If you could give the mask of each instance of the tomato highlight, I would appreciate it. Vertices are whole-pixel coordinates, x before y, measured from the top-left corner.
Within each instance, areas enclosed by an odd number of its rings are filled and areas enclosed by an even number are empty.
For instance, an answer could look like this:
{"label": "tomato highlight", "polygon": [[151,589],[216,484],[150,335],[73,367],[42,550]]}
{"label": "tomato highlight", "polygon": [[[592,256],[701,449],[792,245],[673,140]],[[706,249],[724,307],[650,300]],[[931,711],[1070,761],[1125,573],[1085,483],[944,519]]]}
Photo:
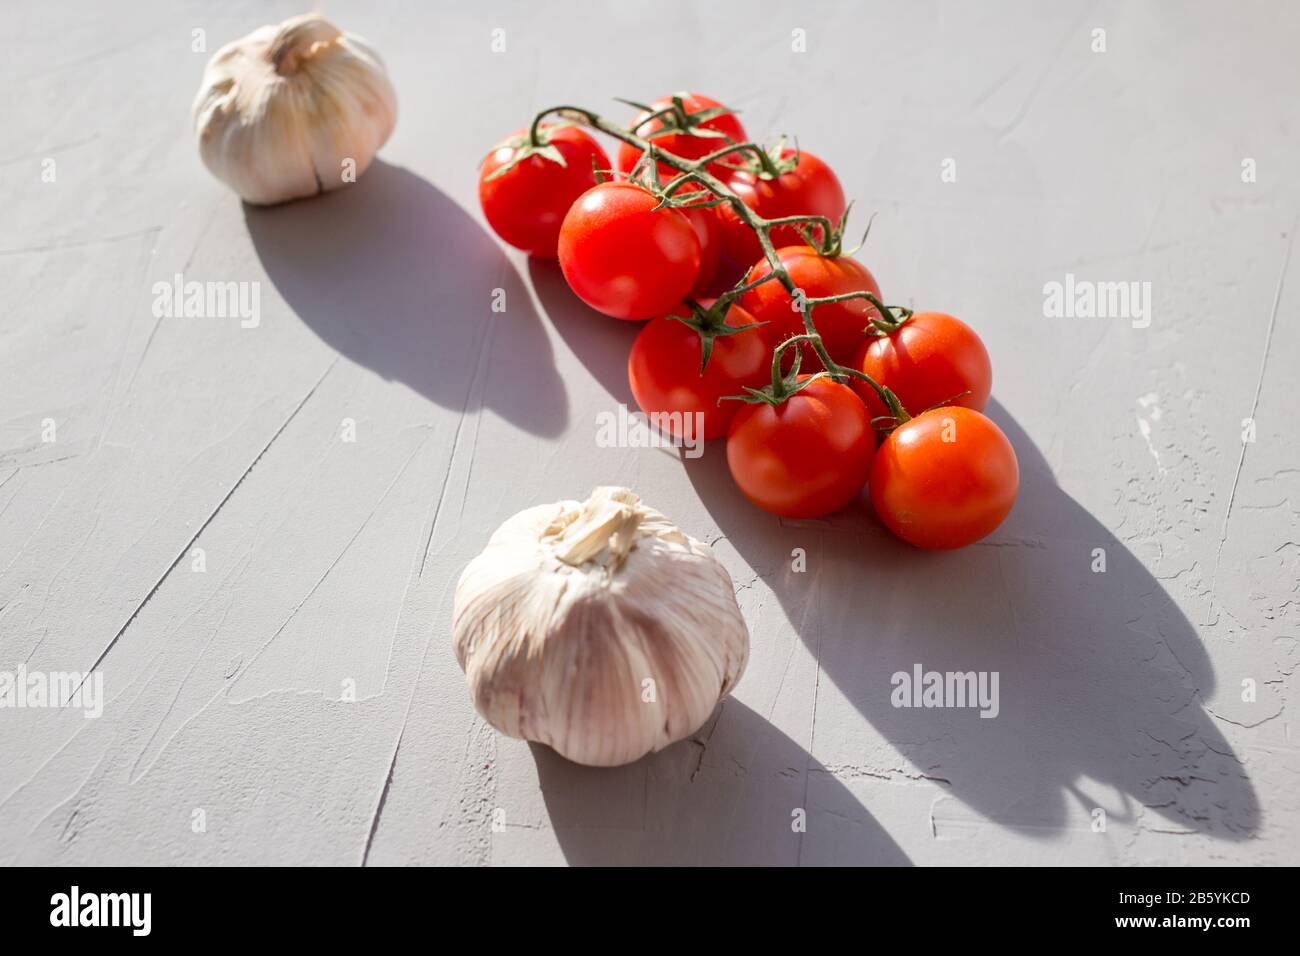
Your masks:
{"label": "tomato highlight", "polygon": [[585,303],[600,312],[619,319],[639,320],[666,313],[690,293],[698,279],[702,257],[701,244],[693,224],[682,211],[667,207],[659,208],[659,199],[637,184],[609,182],[594,186],[574,202],[561,227],[558,245],[560,267],[571,288]]}

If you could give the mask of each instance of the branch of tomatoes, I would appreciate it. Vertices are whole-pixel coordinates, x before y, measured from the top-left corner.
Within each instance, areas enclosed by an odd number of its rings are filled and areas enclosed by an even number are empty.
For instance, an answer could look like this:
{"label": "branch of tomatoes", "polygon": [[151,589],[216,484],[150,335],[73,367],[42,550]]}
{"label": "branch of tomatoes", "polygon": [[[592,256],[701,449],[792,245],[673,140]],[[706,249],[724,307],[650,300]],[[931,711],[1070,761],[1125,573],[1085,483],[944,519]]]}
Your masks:
{"label": "branch of tomatoes", "polygon": [[[758,507],[783,517],[816,518],[835,512],[868,489],[873,508],[890,531],[920,548],[954,548],[975,542],[998,526],[1014,504],[1019,478],[1014,450],[995,423],[981,414],[991,389],[991,363],[978,334],[952,315],[888,306],[871,272],[842,248],[849,207],[833,169],[813,155],[779,143],[768,151],[749,141],[733,112],[701,94],[685,93],[647,103],[626,128],[578,106],[553,106],[496,146],[481,166],[479,197],[486,217],[501,239],[538,257],[556,257],[568,286],[588,306],[617,320],[645,321],[628,354],[628,380],[637,403],[658,427],[685,441],[726,438],[727,463],[738,488]],[[722,256],[748,272],[721,292],[718,269]],[[619,143],[614,165],[590,131],[607,135]],[[809,375],[800,368],[815,361],[821,368]]]}
{"label": "branch of tomatoes", "polygon": [[[670,198],[687,183],[697,183],[731,208],[737,217],[753,230],[771,270],[755,280],[739,284],[718,296],[718,305],[723,309],[756,287],[775,278],[799,305],[805,334],[788,339],[777,347],[774,368],[780,361],[780,354],[793,341],[806,342],[818,355],[826,375],[841,383],[853,377],[867,384],[893,416],[892,426],[904,424],[910,417],[895,394],[864,371],[839,364],[832,359],[816,327],[812,311],[819,306],[856,299],[868,300],[892,328],[899,323],[890,321],[891,309],[868,291],[821,297],[804,297],[778,255],[770,231],[781,226],[801,225],[819,232],[824,254],[838,254],[844,223],[833,224],[823,215],[797,215],[766,219],[754,212],[723,182],[709,171],[709,166],[737,153],[748,153],[774,175],[777,171],[771,155],[755,142],[730,143],[698,159],[684,159],[655,145],[653,137],[646,138],[592,111],[572,105],[559,105],[542,110],[534,118],[530,129],[537,130],[548,116],[555,116],[593,128],[641,151],[643,156],[633,171],[634,177],[644,164],[656,180],[658,167],[667,166],[681,175],[670,184],[665,196]],[[680,97],[673,108],[653,112],[636,127],[681,110]],[[793,393],[773,391],[772,398],[777,404]],[[647,110],[640,104],[629,104]]]}

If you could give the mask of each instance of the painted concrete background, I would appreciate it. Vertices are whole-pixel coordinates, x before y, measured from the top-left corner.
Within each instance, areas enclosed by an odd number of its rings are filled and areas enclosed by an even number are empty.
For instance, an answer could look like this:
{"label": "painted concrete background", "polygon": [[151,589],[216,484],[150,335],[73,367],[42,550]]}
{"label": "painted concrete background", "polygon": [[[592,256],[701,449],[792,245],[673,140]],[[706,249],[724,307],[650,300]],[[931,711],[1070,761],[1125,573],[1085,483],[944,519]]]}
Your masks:
{"label": "painted concrete background", "polygon": [[[1291,250],[1300,207],[1300,8],[1288,3],[327,3],[323,10],[385,55],[401,114],[380,162],[344,192],[278,209],[247,209],[200,165],[188,113],[207,56],[226,41],[300,11],[293,3],[5,3],[0,153],[0,672],[102,674],[103,716],[31,706],[0,709],[0,860],[11,863],[583,864],[616,862],[1158,864],[1295,862],[1300,841],[1300,763],[1295,736],[1300,488],[1295,416],[1300,404],[1300,280]],[[943,556],[906,549],[858,507],[823,522],[781,523],[741,501],[717,446],[685,465],[665,450],[597,448],[596,415],[630,402],[624,363],[634,329],[594,314],[570,296],[556,268],[505,250],[481,223],[474,168],[488,146],[545,106],[570,101],[624,116],[613,96],[644,98],[697,89],[737,106],[755,139],[788,133],[833,164],[860,210],[879,213],[862,255],[892,301],[952,311],[979,329],[994,359],[994,416],[1020,454],[1022,495],[1007,523],[981,545]],[[693,739],[622,770],[590,771],[492,731],[474,714],[448,636],[456,575],[510,513],[623,483],[715,548],[733,576],[752,634],[751,662],[735,693]],[[1000,713],[891,707],[891,674],[914,667],[998,672]],[[154,317],[152,286],[174,277],[258,283],[261,321]],[[1073,281],[1151,283],[1149,317],[1047,316],[1045,285]]]}

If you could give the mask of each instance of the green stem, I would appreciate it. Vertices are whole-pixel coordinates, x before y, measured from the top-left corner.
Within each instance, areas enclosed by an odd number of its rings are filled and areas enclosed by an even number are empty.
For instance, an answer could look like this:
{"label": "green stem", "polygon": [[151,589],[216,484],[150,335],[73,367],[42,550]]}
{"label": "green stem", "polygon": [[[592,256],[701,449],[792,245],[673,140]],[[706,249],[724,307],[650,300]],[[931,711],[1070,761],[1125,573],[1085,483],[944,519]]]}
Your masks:
{"label": "green stem", "polygon": [[662,120],[663,117],[679,113],[674,105],[669,107],[655,111],[650,113],[634,127],[631,129],[634,133],[643,127],[657,120]]}
{"label": "green stem", "polygon": [[540,148],[543,144],[541,138],[541,125],[542,119],[548,114],[544,112],[537,114],[530,126],[528,137],[529,145],[535,148]]}
{"label": "green stem", "polygon": [[824,216],[808,214],[809,215],[797,215],[781,217],[764,221],[765,227],[775,227],[785,225],[791,225],[804,222],[819,226],[828,231],[832,228],[829,219]]}
{"label": "green stem", "polygon": [[739,152],[746,151],[751,152],[760,157],[765,158],[770,162],[770,158],[763,149],[754,143],[747,142],[745,143],[731,144],[726,147],[701,157],[698,162],[705,165],[710,165],[727,156]]}
{"label": "green stem", "polygon": [[781,365],[784,353],[789,342],[785,342],[774,349],[771,367],[771,385],[774,398],[779,401],[785,397],[784,377],[781,370]]}
{"label": "green stem", "polygon": [[[779,258],[770,236],[771,228],[801,222],[822,226],[827,237],[832,233],[832,226],[825,216],[794,216],[765,219],[754,212],[728,187],[708,170],[708,165],[723,156],[744,150],[754,151],[759,156],[765,172],[776,175],[777,171],[770,155],[753,143],[733,144],[696,160],[685,159],[654,145],[651,141],[588,110],[569,105],[547,108],[535,116],[531,130],[538,130],[544,116],[560,113],[645,153],[659,164],[689,176],[719,198],[728,202],[738,218],[754,231],[771,272],[761,279],[725,293],[732,301],[749,289],[775,277],[793,300],[798,293],[795,283]],[[778,401],[785,397],[785,388],[780,366],[784,350],[795,343],[809,342],[828,375],[841,384],[850,377],[867,382],[894,416],[897,425],[907,421],[908,415],[892,392],[863,371],[838,365],[830,357],[813,321],[812,310],[817,305],[854,298],[868,299],[888,319],[889,311],[872,293],[862,292],[815,299],[804,299],[801,311],[805,334],[788,339],[773,350],[772,387]]]}

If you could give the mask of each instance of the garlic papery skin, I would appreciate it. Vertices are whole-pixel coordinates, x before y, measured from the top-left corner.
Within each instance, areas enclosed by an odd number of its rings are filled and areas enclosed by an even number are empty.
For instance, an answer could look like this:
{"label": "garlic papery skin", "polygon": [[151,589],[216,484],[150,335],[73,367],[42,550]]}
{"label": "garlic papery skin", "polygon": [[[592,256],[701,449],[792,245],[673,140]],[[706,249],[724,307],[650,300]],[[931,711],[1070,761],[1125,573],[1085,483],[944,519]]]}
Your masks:
{"label": "garlic papery skin", "polygon": [[201,157],[210,171],[251,204],[274,204],[339,188],[360,176],[392,132],[396,121],[396,97],[382,61],[363,39],[344,32],[317,14],[306,15],[262,28],[221,48],[208,63],[192,111]]}
{"label": "garlic papery skin", "polygon": [[611,766],[628,763],[696,732],[739,679],[748,657],[748,633],[729,574],[704,543],[688,536],[626,488],[597,488],[585,502],[567,501],[525,509],[505,522],[460,576],[454,599],[453,644],[479,714],[503,734],[548,745],[580,765]]}

